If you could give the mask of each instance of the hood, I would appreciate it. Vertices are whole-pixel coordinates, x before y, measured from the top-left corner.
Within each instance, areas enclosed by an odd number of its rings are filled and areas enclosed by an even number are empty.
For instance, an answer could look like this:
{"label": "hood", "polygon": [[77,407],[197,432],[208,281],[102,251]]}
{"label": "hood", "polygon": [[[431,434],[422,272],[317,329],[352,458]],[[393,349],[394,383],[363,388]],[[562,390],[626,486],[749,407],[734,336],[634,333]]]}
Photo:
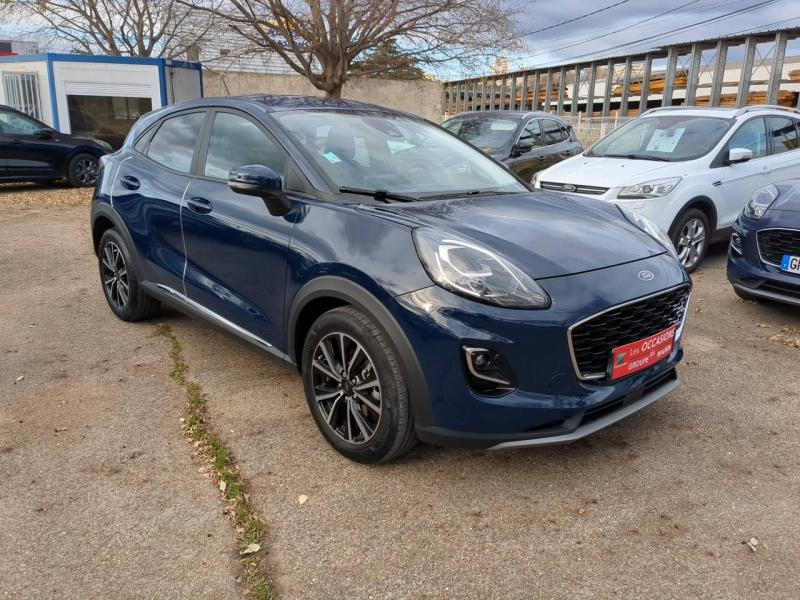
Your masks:
{"label": "hood", "polygon": [[636,159],[625,159],[598,157],[589,157],[582,155],[578,155],[560,162],[540,173],[537,179],[541,181],[550,181],[558,183],[567,183],[609,188],[631,185],[658,178],[676,176],[684,173],[676,173],[676,163]]}
{"label": "hood", "polygon": [[375,209],[381,212],[390,212],[400,217],[411,226],[426,225],[449,231],[482,244],[504,256],[532,277],[538,279],[561,276],[614,266],[664,253],[665,249],[648,235],[627,221],[613,204],[550,192],[527,193],[386,205]]}
{"label": "hood", "polygon": [[775,184],[779,189],[780,193],[778,197],[769,208],[769,210],[776,210],[800,212],[800,179],[794,179],[780,182]]}

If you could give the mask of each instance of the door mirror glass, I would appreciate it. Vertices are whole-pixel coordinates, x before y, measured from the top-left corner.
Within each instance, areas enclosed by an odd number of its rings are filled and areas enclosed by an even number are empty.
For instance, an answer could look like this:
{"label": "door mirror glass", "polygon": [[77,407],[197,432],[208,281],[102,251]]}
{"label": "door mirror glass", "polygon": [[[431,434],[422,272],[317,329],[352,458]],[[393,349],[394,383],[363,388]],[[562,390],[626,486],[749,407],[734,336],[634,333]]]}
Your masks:
{"label": "door mirror glass", "polygon": [[265,165],[245,165],[231,169],[228,176],[228,185],[231,190],[239,194],[259,197],[263,199],[270,213],[274,216],[280,216],[287,213],[291,208],[291,203],[283,193],[282,179],[275,171]]}
{"label": "door mirror glass", "polygon": [[736,164],[746,162],[752,159],[753,155],[752,150],[745,148],[731,148],[728,153],[728,157],[725,163],[729,165]]}

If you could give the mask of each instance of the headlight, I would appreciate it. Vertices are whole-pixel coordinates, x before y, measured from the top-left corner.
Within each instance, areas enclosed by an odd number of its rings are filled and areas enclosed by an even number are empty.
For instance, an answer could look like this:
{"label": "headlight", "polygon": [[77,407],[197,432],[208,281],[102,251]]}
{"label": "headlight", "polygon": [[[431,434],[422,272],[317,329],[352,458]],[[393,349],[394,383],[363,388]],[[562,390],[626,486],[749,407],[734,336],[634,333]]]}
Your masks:
{"label": "headlight", "polygon": [[642,230],[661,244],[671,254],[678,260],[676,248],[666,233],[657,225],[653,221],[634,211],[618,206],[619,209],[627,220]]}
{"label": "headlight", "polygon": [[775,185],[771,184],[756,191],[749,200],[744,209],[744,213],[745,217],[756,220],[761,218],[767,210],[778,197],[780,192]]}
{"label": "headlight", "polygon": [[646,199],[664,196],[672,191],[678,184],[681,180],[681,177],[668,178],[650,181],[634,185],[623,187],[618,194],[617,198],[624,199]]}
{"label": "headlight", "polygon": [[490,250],[474,243],[432,228],[422,227],[414,230],[413,235],[418,254],[428,274],[437,285],[462,296],[485,303],[510,308],[546,308],[550,306],[550,299],[546,293],[533,279],[516,267]]}

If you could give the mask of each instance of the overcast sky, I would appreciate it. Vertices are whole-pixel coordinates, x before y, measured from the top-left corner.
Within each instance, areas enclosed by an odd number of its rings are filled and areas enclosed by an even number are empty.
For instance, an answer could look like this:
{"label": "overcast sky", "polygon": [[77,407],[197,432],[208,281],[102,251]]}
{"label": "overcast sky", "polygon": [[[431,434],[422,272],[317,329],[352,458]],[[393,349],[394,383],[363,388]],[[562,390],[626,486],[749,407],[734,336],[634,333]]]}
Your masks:
{"label": "overcast sky", "polygon": [[[542,66],[597,57],[622,55],[676,42],[709,38],[760,28],[772,29],[800,25],[800,0],[770,0],[762,6],[764,0],[576,0],[507,0],[518,13],[518,27],[520,33],[543,29],[615,4],[619,5],[567,24],[522,37],[524,47],[516,53],[508,53],[514,68]],[[700,22],[721,17],[732,11],[752,9],[747,12],[692,27]],[[791,43],[790,50],[797,49],[798,43]],[[646,38],[654,38],[634,44],[626,45]]]}

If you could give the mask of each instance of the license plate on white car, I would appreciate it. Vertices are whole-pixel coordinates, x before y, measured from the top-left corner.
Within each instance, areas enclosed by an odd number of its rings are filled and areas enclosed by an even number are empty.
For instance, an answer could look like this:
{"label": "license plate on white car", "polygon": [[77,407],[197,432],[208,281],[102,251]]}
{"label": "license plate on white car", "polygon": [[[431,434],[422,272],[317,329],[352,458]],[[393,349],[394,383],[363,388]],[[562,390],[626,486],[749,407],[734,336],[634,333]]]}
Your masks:
{"label": "license plate on white car", "polygon": [[784,255],[782,261],[781,265],[781,269],[787,272],[791,273],[800,274],[800,256]]}

